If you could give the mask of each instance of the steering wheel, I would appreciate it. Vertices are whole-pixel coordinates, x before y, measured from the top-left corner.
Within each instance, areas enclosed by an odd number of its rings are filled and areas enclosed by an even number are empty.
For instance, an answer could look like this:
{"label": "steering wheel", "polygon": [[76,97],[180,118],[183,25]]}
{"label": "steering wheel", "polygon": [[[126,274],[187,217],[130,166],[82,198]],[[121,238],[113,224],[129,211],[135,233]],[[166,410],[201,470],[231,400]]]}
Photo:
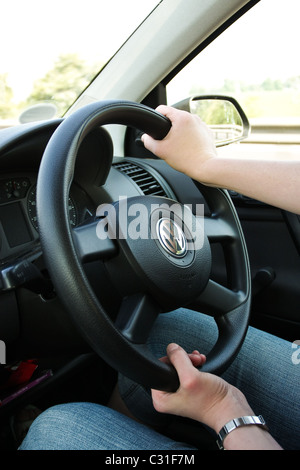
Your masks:
{"label": "steering wheel", "polygon": [[[202,219],[190,213],[184,217],[184,206],[170,199],[142,196],[117,201],[114,205],[107,206],[105,219],[110,235],[102,238],[96,235],[105,215],[72,230],[69,225],[68,206],[69,187],[72,181],[77,152],[85,136],[94,129],[107,124],[121,124],[136,128],[158,139],[164,138],[170,130],[171,123],[166,117],[143,105],[126,101],[105,101],[88,105],[78,110],[64,120],[53,134],[44,153],[39,171],[37,189],[37,208],[40,238],[46,264],[56,291],[65,307],[94,351],[115,369],[144,386],[172,392],[178,388],[179,382],[175,368],[156,359],[146,346],[146,341],[153,323],[159,314],[181,306],[197,303],[205,312],[214,316],[219,333],[217,342],[208,355],[203,371],[221,374],[236,356],[243,342],[248,327],[251,283],[247,251],[241,227],[231,199],[226,191],[197,184],[211,210],[211,215]],[[102,259],[110,276],[121,293],[123,300],[116,320],[112,320],[92,290],[83,268],[83,262],[93,259]],[[224,247],[231,286],[225,287],[210,279],[211,265],[210,243],[219,242]],[[144,221],[148,226],[148,237],[137,239],[127,236],[128,222],[124,216],[124,203],[129,214],[140,203],[144,209]],[[114,229],[119,236],[113,236]]]}

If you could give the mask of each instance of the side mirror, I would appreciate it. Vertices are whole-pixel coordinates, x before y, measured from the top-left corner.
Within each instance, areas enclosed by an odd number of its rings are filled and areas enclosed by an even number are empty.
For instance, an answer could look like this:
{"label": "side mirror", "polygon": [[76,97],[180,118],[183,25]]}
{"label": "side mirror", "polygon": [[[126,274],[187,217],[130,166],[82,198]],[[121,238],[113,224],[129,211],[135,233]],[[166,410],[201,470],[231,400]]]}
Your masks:
{"label": "side mirror", "polygon": [[19,117],[19,124],[23,124],[31,122],[46,120],[54,118],[57,112],[57,109],[55,105],[51,103],[38,103],[27,108],[23,111]]}
{"label": "side mirror", "polygon": [[247,117],[239,104],[234,98],[225,96],[213,95],[208,95],[204,96],[197,96],[188,98],[172,106],[176,108],[187,111],[193,114],[197,114],[212,130],[215,136],[215,143],[217,147],[226,145],[246,139],[249,135],[250,131],[250,125]]}

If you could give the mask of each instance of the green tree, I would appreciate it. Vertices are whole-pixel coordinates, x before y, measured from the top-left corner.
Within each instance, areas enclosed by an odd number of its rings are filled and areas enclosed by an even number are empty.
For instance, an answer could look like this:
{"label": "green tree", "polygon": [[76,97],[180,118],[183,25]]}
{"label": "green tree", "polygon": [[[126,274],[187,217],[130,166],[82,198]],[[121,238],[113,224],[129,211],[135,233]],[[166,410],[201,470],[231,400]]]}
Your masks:
{"label": "green tree", "polygon": [[97,70],[95,66],[89,66],[75,54],[61,54],[55,62],[53,68],[42,78],[37,80],[34,84],[32,92],[27,100],[26,105],[28,106],[41,101],[50,101],[55,103],[58,109],[59,114],[61,114],[67,110],[78,96],[84,89],[95,75]]}
{"label": "green tree", "polygon": [[238,87],[239,89],[239,85],[236,81],[227,78],[227,79],[224,80],[224,82],[222,90],[225,93],[231,93],[235,92]]}
{"label": "green tree", "polygon": [[283,83],[279,80],[275,80],[268,78],[262,83],[261,88],[265,91],[275,91],[282,90],[284,87]]}
{"label": "green tree", "polygon": [[8,85],[7,80],[7,75],[6,73],[4,74],[0,74],[0,118],[5,119],[10,118],[13,113],[14,107],[12,100],[13,96],[13,92],[10,86]]}
{"label": "green tree", "polygon": [[290,89],[299,90],[300,88],[300,77],[298,76],[294,77],[292,77],[286,80],[285,85],[285,87]]}

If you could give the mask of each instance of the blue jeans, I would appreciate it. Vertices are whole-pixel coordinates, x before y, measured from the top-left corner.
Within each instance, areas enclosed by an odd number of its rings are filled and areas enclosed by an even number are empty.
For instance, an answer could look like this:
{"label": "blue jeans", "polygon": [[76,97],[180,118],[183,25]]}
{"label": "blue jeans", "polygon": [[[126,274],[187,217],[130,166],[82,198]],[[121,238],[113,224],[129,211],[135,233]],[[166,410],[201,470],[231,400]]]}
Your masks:
{"label": "blue jeans", "polygon": [[[193,448],[186,444],[174,441],[153,430],[165,425],[172,417],[158,413],[153,408],[150,395],[143,388],[124,377],[119,377],[119,388],[126,405],[135,416],[145,424],[140,424],[104,406],[88,403],[75,403],[55,406],[42,413],[34,422],[20,448],[22,450],[31,449],[44,450],[51,449],[156,450],[183,450]],[[250,405],[256,414],[262,414],[268,425],[272,435],[284,449],[300,450],[300,364],[292,360],[294,350],[291,343],[250,327],[241,351],[233,363],[223,375],[223,378],[243,391]],[[217,330],[213,318],[185,309],[181,309],[162,315],[157,320],[151,332],[149,346],[157,357],[165,356],[166,346],[171,342],[176,342],[189,351],[196,349],[204,353],[208,353],[216,340]]]}

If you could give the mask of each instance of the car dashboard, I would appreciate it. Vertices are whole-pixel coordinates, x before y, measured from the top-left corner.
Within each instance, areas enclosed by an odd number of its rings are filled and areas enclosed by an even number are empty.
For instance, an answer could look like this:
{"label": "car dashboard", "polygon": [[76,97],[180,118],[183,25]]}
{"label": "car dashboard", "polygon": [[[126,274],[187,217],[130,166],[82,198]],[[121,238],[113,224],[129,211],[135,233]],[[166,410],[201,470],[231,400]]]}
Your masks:
{"label": "car dashboard", "polygon": [[[104,183],[100,177],[94,177],[101,172],[103,164],[101,161],[111,159],[109,145],[99,146],[91,140],[90,144],[85,144],[85,148],[78,156],[79,161],[70,190],[68,204],[70,227],[76,227],[87,219],[95,216],[98,205],[116,200],[122,196],[150,195],[168,197],[172,199],[194,204],[199,203],[199,194],[190,179],[170,168],[161,161],[152,159],[113,157],[111,168]],[[56,128],[51,122],[48,126],[33,125],[31,131],[27,133],[21,130],[19,135],[17,129],[15,134],[9,129],[11,137],[0,146],[0,261],[1,265],[30,250],[39,242],[39,234],[36,203],[36,195],[39,164],[52,131]],[[177,184],[181,178],[183,184]]]}

